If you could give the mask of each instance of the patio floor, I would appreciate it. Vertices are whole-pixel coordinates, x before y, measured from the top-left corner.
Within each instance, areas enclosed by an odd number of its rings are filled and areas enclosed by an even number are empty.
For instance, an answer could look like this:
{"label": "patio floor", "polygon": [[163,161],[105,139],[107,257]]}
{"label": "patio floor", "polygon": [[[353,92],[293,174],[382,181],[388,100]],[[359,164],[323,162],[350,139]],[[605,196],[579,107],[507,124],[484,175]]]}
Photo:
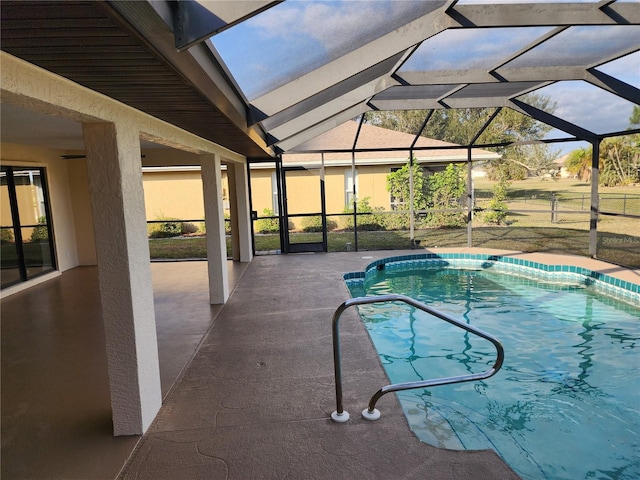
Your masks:
{"label": "patio floor", "polygon": [[230,299],[221,312],[177,386],[170,392],[159,415],[121,475],[122,479],[161,479],[184,478],[256,479],[425,478],[478,479],[517,478],[493,452],[456,452],[439,450],[419,442],[410,431],[400,408],[393,396],[385,396],[378,404],[384,416],[377,422],[366,422],[359,414],[371,394],[388,382],[364,328],[353,311],[346,311],[341,322],[345,401],[345,408],[352,411],[348,424],[337,424],[328,419],[335,406],[331,327],[332,313],[349,295],[341,277],[343,273],[362,269],[374,257],[389,256],[389,252],[361,253],[317,254],[257,257],[248,267]]}
{"label": "patio floor", "polygon": [[[97,269],[90,267],[75,268],[54,280],[2,300],[2,478],[13,479],[191,479],[341,479],[353,478],[506,479],[518,477],[492,452],[457,452],[440,450],[419,442],[411,433],[394,395],[386,395],[378,402],[383,418],[373,423],[359,417],[372,393],[388,382],[365,330],[354,311],[347,310],[341,321],[345,407],[352,415],[347,424],[334,424],[328,417],[335,407],[331,329],[331,318],[336,307],[349,296],[341,274],[361,269],[375,259],[404,253],[384,251],[265,256],[257,257],[248,265],[230,264],[233,292],[225,307],[208,305],[205,262],[152,263],[164,404],[149,432],[144,437],[112,437],[103,332],[98,310]],[[638,273],[591,260],[573,258],[584,265],[638,282]]]}

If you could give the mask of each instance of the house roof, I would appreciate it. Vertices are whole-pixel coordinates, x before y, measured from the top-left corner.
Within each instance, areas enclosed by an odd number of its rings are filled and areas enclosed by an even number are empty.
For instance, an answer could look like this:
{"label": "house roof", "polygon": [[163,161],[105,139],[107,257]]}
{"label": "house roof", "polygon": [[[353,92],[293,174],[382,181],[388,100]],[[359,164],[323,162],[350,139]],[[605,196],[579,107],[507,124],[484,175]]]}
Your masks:
{"label": "house roof", "polygon": [[[294,151],[283,155],[283,164],[301,164],[318,163],[321,157],[319,152],[324,152],[325,162],[332,164],[346,164],[351,165],[352,159],[348,150],[355,149],[356,164],[373,164],[406,163],[411,146],[415,142],[414,156],[422,163],[437,163],[455,161],[467,161],[467,149],[456,144],[400,132],[368,124],[360,124],[354,121],[348,121],[298,146]],[[485,150],[474,148],[471,155],[474,160],[486,160],[499,158],[498,154]],[[388,145],[394,145],[396,149],[388,149]]]}

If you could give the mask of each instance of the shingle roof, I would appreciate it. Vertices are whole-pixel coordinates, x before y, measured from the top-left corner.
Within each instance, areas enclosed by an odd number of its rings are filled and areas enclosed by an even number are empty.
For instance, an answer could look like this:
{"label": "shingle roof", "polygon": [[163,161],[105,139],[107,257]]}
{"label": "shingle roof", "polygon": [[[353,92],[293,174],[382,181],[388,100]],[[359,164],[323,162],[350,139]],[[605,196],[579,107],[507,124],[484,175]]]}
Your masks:
{"label": "shingle roof", "polygon": [[[333,163],[351,163],[351,153],[358,128],[358,123],[354,121],[348,121],[296,147],[295,152],[283,155],[283,162],[288,163],[314,163],[320,160],[320,151],[331,151],[334,153],[325,153],[325,161]],[[409,154],[409,148],[415,139],[414,135],[396,131],[368,124],[362,124],[356,145],[356,149],[397,148],[402,150],[359,151],[355,153],[356,162],[360,164],[393,163],[405,163]],[[415,147],[442,147],[442,150],[414,150],[414,155],[420,163],[430,162],[467,161],[467,148],[452,149],[456,144],[420,136],[416,143]],[[474,148],[472,152],[474,159],[488,159],[499,158],[498,154],[485,150]],[[347,150],[343,152],[334,152],[337,150]]]}

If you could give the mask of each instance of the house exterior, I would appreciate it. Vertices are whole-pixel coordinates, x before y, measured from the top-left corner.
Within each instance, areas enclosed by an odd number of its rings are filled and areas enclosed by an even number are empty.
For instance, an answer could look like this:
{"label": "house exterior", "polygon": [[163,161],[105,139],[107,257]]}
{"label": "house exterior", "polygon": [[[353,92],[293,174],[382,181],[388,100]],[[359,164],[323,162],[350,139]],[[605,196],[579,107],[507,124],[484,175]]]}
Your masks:
{"label": "house exterior", "polygon": [[[343,213],[344,209],[353,207],[353,173],[355,172],[356,196],[360,199],[367,198],[370,206],[389,211],[397,207],[387,188],[387,175],[406,164],[410,154],[409,149],[393,151],[385,150],[354,153],[353,162],[351,153],[308,153],[304,150],[322,150],[349,149],[359,127],[356,121],[348,121],[298,148],[299,152],[289,153],[282,156],[283,169],[303,166],[304,170],[290,171],[287,175],[287,195],[290,214],[320,212],[318,198],[310,193],[319,193],[319,180],[322,171],[324,182],[326,210],[328,215]],[[203,219],[203,204],[201,194],[201,182],[198,167],[145,167],[143,171],[146,210],[148,222],[165,217],[194,220]],[[250,163],[251,207],[260,217],[266,210],[278,214],[278,193],[275,162]],[[468,163],[468,153],[466,148],[456,148],[454,144],[420,136],[415,144],[414,156],[426,173],[438,171],[451,162]],[[363,149],[384,148],[384,145],[411,145],[415,139],[413,135],[386,129],[365,123],[361,125],[356,148]],[[498,158],[496,153],[480,149],[471,149],[472,160],[475,164],[474,175],[484,172],[478,166],[487,161]],[[228,187],[226,170],[222,170],[222,193],[225,205],[228,205]],[[299,220],[291,219],[291,223],[299,228]]]}

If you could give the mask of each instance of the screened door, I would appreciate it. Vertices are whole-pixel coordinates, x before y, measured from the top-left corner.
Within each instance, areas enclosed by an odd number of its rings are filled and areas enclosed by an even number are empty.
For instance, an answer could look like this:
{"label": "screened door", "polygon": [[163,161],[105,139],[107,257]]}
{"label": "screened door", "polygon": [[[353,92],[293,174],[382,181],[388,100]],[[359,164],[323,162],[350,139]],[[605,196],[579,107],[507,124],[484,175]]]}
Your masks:
{"label": "screened door", "polygon": [[327,244],[326,210],[324,196],[324,177],[322,167],[293,167],[289,166],[283,168],[283,184],[285,232],[285,248],[287,253],[312,252],[327,252]]}

